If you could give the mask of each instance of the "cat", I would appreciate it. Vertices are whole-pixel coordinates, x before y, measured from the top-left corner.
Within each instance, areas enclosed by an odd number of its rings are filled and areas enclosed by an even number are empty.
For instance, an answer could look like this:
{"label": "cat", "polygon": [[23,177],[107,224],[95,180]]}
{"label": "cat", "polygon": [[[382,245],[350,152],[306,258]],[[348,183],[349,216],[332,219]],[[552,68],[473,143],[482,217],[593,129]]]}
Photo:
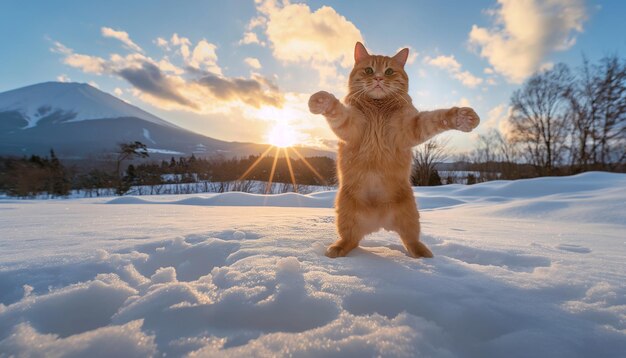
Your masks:
{"label": "cat", "polygon": [[327,249],[326,256],[333,258],[344,256],[359,245],[360,240],[366,235],[384,229],[397,232],[411,257],[433,257],[432,252],[419,240],[420,230],[419,214],[410,183],[412,148],[440,133],[453,129],[469,132],[479,124],[480,118],[473,109],[467,107],[422,111],[415,109],[408,93],[408,75],[403,69],[410,51],[405,47],[392,57],[369,54],[362,43],[357,42],[354,51],[355,65],[349,76],[349,92],[343,104],[330,93],[323,91],[312,94],[308,103],[311,113],[324,115],[330,127],[339,139],[337,166],[338,170],[339,188],[335,202],[336,212],[336,223],[339,239]]}

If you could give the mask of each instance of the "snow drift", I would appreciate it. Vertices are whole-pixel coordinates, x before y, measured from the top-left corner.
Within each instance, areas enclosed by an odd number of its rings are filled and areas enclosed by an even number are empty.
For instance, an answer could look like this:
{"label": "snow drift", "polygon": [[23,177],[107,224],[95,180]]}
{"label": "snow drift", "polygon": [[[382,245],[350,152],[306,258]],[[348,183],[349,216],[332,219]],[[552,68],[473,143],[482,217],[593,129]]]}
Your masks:
{"label": "snow drift", "polygon": [[423,239],[435,253],[435,259],[417,260],[408,257],[396,234],[387,232],[372,234],[346,258],[328,259],[322,253],[334,239],[333,192],[268,196],[239,193],[161,197],[0,202],[0,355],[49,356],[292,356],[499,357],[620,357],[626,349],[626,244],[626,174],[588,173],[575,176],[414,189],[422,213]]}

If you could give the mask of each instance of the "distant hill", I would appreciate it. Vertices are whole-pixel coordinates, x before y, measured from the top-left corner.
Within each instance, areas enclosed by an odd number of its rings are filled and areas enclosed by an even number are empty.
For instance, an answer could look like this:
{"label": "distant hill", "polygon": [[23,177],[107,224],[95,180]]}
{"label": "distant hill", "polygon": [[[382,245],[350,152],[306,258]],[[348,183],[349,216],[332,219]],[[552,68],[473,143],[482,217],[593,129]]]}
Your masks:
{"label": "distant hill", "polygon": [[[196,156],[215,156],[234,157],[262,153],[268,148],[268,144],[261,144],[223,141],[196,133],[173,124],[87,84],[78,83],[46,82],[0,93],[0,155],[46,155],[52,147],[58,156],[65,159],[87,159],[103,156],[116,150],[118,143],[140,141],[147,145],[152,157],[190,156],[193,152]],[[318,150],[310,148],[299,148],[300,153],[306,156],[336,156],[333,152]]]}

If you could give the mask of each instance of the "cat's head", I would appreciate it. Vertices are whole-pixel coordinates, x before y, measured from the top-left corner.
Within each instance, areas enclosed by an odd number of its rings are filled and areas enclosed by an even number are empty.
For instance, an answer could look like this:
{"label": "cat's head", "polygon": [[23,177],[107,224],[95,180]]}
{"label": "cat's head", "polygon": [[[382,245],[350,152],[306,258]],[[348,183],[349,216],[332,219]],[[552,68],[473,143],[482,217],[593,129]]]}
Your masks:
{"label": "cat's head", "polygon": [[370,55],[362,43],[357,42],[354,50],[355,66],[350,74],[349,83],[349,88],[350,96],[354,98],[389,99],[401,97],[406,95],[408,91],[408,76],[404,70],[404,66],[407,60],[409,51],[408,48],[404,48],[392,57],[376,55]]}

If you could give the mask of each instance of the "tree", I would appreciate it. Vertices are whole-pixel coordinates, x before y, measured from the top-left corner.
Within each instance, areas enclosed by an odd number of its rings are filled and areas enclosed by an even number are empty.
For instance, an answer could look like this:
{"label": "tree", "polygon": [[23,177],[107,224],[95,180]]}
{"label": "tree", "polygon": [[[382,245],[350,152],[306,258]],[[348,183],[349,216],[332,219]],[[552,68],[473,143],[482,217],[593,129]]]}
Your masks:
{"label": "tree", "polygon": [[[449,138],[439,139],[432,139],[426,143],[417,147],[414,152],[414,164],[412,180],[412,185],[424,186],[428,186],[430,182],[431,176],[435,169],[437,163],[440,163],[448,159],[450,154],[446,147],[449,142]],[[440,178],[438,183],[441,183]]]}
{"label": "tree", "polygon": [[61,163],[57,157],[53,149],[50,150],[49,175],[47,189],[48,193],[55,195],[61,196],[65,196],[69,194],[71,187],[69,176],[66,169]]}
{"label": "tree", "polygon": [[476,147],[471,153],[472,160],[481,174],[481,179],[486,180],[492,180],[500,178],[505,179],[515,179],[519,177],[516,161],[519,155],[517,147],[515,143],[501,134],[499,130],[492,129],[485,134],[479,134]]}
{"label": "tree", "polygon": [[511,99],[512,112],[509,119],[513,127],[512,135],[515,141],[525,146],[529,162],[535,165],[544,174],[551,174],[556,166],[561,162],[566,146],[566,141],[568,125],[567,110],[568,101],[565,96],[573,82],[569,68],[563,64],[558,64],[550,70],[533,75],[520,89],[515,91]]}
{"label": "tree", "polygon": [[622,60],[617,55],[612,55],[604,58],[600,61],[600,65],[595,68],[595,72],[596,81],[598,81],[599,113],[594,133],[597,145],[597,149],[598,161],[604,169],[612,169],[614,165],[623,163],[626,159],[626,65],[626,61]]}
{"label": "tree", "polygon": [[438,186],[442,185],[442,181],[440,176],[437,170],[436,169],[431,172],[428,183],[428,186]]}
{"label": "tree", "polygon": [[119,143],[119,149],[116,161],[116,172],[118,176],[121,176],[120,170],[121,168],[121,164],[126,160],[132,159],[136,157],[145,158],[150,157],[146,145],[138,141],[128,143]]}
{"label": "tree", "polygon": [[[128,143],[123,143],[119,144],[119,150],[116,162],[116,177],[117,181],[116,186],[116,192],[118,195],[122,195],[128,191],[132,185],[132,179],[128,179],[128,173],[123,178],[120,171],[121,164],[126,160],[132,159],[136,157],[143,158],[149,157],[146,145],[138,141]],[[134,177],[134,167],[132,167]]]}

